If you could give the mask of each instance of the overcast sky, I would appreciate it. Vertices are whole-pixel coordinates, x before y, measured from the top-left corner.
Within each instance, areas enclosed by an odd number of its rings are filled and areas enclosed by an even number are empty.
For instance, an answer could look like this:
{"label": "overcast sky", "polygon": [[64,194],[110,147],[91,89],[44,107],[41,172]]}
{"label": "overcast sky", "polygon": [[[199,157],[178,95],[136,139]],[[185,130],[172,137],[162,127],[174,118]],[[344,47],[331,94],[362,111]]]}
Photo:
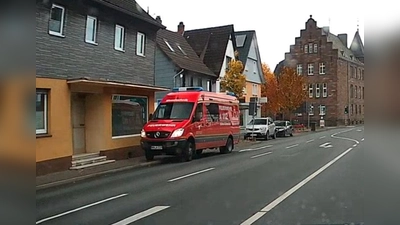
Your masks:
{"label": "overcast sky", "polygon": [[333,34],[344,33],[348,33],[348,42],[350,45],[357,28],[358,23],[361,37],[364,43],[364,11],[361,7],[365,1],[357,0],[346,0],[328,1],[312,0],[308,1],[290,0],[271,1],[253,0],[202,0],[198,1],[188,0],[137,0],[138,4],[146,11],[149,6],[149,12],[153,17],[160,15],[163,23],[169,30],[176,31],[180,21],[184,22],[186,30],[233,24],[235,31],[250,30],[255,30],[257,35],[262,62],[267,63],[273,70],[278,62],[284,58],[284,53],[288,51],[290,46],[300,34],[300,30],[305,28],[305,22],[309,19],[310,15],[317,21],[317,27],[330,26],[330,30]]}

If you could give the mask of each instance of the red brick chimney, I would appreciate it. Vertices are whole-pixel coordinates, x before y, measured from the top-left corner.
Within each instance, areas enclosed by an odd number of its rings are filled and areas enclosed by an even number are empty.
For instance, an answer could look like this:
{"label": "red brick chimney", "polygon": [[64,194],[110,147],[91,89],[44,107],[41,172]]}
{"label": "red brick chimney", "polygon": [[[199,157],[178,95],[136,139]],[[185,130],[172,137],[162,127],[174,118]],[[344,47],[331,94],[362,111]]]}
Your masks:
{"label": "red brick chimney", "polygon": [[177,32],[182,35],[183,35],[183,34],[185,30],[184,27],[185,29],[185,24],[184,26],[183,22],[180,22],[178,26],[178,31]]}

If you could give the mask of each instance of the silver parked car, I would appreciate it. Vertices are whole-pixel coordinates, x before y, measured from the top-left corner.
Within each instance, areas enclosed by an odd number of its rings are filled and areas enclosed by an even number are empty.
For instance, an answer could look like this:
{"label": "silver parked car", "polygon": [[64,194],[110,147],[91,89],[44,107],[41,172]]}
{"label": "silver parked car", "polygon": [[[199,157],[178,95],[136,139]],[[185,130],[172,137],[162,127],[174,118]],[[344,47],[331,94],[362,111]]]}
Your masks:
{"label": "silver parked car", "polygon": [[286,137],[287,135],[292,136],[293,136],[293,133],[294,129],[290,121],[275,121],[275,127],[277,135],[277,136],[281,136]]}

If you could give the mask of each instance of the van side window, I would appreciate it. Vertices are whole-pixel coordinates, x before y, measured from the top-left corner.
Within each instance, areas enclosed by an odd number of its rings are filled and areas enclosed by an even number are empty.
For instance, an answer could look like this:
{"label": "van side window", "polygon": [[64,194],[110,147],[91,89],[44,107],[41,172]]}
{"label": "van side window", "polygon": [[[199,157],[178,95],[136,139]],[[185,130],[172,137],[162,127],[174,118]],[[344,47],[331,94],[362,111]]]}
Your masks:
{"label": "van side window", "polygon": [[199,105],[198,103],[195,111],[195,115],[194,116],[199,118],[203,118],[203,103],[199,103]]}
{"label": "van side window", "polygon": [[207,111],[207,121],[210,122],[218,122],[219,120],[219,108],[218,104],[214,103],[210,103],[206,105]]}

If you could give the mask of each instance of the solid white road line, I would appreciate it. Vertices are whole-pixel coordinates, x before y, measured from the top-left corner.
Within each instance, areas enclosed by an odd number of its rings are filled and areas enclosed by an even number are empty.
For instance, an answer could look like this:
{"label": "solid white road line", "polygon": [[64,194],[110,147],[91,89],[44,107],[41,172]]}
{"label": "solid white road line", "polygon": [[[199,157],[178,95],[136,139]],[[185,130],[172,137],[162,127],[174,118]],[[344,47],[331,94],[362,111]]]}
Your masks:
{"label": "solid white road line", "polygon": [[81,210],[97,205],[113,200],[119,198],[129,195],[127,194],[122,194],[117,196],[116,196],[105,199],[100,201],[83,206],[66,212],[59,214],[46,218],[43,219],[36,222],[36,224],[39,224],[50,220],[64,216]]}
{"label": "solid white road line", "polygon": [[256,158],[267,155],[271,154],[273,152],[269,152],[265,153],[253,156],[250,158]]}
{"label": "solid white road line", "polygon": [[300,144],[296,144],[291,146],[286,147],[286,149],[292,148],[298,146]]}
{"label": "solid white road line", "polygon": [[254,151],[263,149],[273,147],[273,145],[268,145],[264,146],[252,149],[247,149],[239,150],[239,152]]}
{"label": "solid white road line", "polygon": [[129,224],[146,217],[161,211],[166,209],[170,207],[171,206],[156,206],[154,207],[149,209],[134,215],[118,222],[113,224],[114,225],[125,225]]}
{"label": "solid white road line", "polygon": [[341,158],[350,152],[354,148],[350,148],[319,169],[312,174],[296,185],[283,194],[272,202],[270,203],[261,210],[255,214],[247,220],[240,224],[243,225],[250,225],[260,218],[265,214],[270,211],[279,204],[307,183],[325,170]]}
{"label": "solid white road line", "polygon": [[258,212],[252,216],[248,219],[242,223],[240,224],[243,225],[250,225],[252,224],[263,216],[265,216],[263,215],[267,213],[265,212]]}
{"label": "solid white road line", "polygon": [[323,139],[327,137],[325,136],[323,136],[318,139]]}
{"label": "solid white road line", "polygon": [[312,140],[309,140],[305,143],[309,143],[315,141],[313,138]]}
{"label": "solid white road line", "polygon": [[171,182],[179,180],[192,176],[206,172],[216,169],[214,168],[209,168],[204,170],[203,170],[189,174],[183,176],[168,180],[168,182]]}

